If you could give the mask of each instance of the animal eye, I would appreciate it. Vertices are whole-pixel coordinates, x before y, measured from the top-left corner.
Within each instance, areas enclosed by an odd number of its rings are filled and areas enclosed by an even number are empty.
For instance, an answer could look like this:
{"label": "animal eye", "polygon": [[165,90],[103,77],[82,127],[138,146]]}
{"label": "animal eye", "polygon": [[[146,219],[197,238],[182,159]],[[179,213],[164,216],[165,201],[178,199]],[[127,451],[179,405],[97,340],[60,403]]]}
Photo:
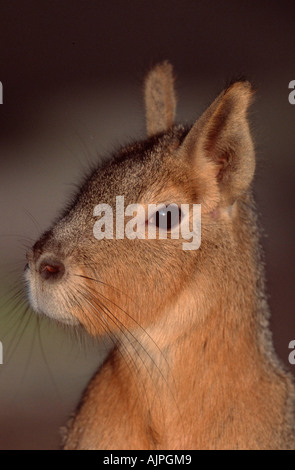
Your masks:
{"label": "animal eye", "polygon": [[182,215],[181,209],[175,204],[171,204],[167,207],[165,206],[157,211],[149,218],[148,223],[155,226],[160,229],[170,231],[174,228],[180,224]]}

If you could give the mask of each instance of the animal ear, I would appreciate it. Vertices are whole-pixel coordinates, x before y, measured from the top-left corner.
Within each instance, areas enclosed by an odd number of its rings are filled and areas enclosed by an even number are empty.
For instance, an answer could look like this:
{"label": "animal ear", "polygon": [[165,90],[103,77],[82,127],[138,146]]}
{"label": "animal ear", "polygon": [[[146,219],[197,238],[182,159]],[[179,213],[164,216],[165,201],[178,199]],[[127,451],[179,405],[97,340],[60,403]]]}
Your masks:
{"label": "animal ear", "polygon": [[247,190],[253,178],[255,167],[254,149],[247,118],[247,111],[254,93],[249,82],[236,82],[221,93],[195,124],[189,132],[179,150],[189,162],[197,185],[199,189],[201,202],[205,211],[210,211],[220,207],[227,207],[233,204],[235,200]]}
{"label": "animal ear", "polygon": [[175,95],[173,69],[171,64],[166,61],[155,66],[146,76],[144,86],[144,92],[146,115],[146,124],[148,137],[169,129],[173,125],[174,121],[176,106],[176,99]]}

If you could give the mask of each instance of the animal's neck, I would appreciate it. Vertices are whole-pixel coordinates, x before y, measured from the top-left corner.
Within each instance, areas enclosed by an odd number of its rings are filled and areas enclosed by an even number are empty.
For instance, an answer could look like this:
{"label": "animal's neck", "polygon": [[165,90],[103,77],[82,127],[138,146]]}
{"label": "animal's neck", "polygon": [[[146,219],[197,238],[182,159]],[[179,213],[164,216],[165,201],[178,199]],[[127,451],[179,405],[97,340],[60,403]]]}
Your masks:
{"label": "animal's neck", "polygon": [[[150,330],[148,338],[141,334],[140,344],[133,344],[137,352],[129,345],[127,358],[130,392],[138,396],[139,413],[148,419],[150,427],[158,437],[160,447],[166,445],[170,448],[190,448],[196,444],[196,436],[192,434],[192,430],[200,429],[198,438],[200,448],[205,448],[210,443],[214,442],[218,445],[217,435],[221,432],[227,420],[237,419],[241,411],[237,402],[253,406],[253,414],[258,405],[254,399],[248,403],[250,397],[257,392],[257,384],[262,376],[262,363],[254,329],[247,321],[251,313],[246,310],[234,311],[224,298],[218,309],[210,311],[199,323],[181,332],[181,319],[172,334],[169,324],[173,322],[173,312],[170,312],[170,321],[160,326],[161,330]],[[182,318],[188,320],[199,313],[183,309]],[[185,442],[179,443],[179,435],[185,436]],[[161,442],[161,436],[165,436],[166,443]],[[126,357],[126,344],[122,355]],[[183,425],[184,431],[178,433]],[[135,365],[129,362],[131,357]],[[178,305],[177,312],[182,308]],[[123,373],[122,379],[127,380]],[[234,428],[229,431],[234,434]],[[257,395],[264,397],[264,393]]]}
{"label": "animal's neck", "polygon": [[[218,442],[217,435],[228,421],[228,433],[234,438],[236,427],[244,425],[250,436],[251,422],[241,423],[243,417],[255,414],[262,406],[265,395],[273,393],[268,389],[270,375],[265,372],[266,358],[261,344],[258,319],[259,297],[256,287],[256,282],[259,275],[255,264],[255,260],[250,251],[244,250],[241,254],[228,260],[233,265],[225,272],[210,271],[205,262],[203,268],[181,293],[176,304],[165,311],[157,325],[146,330],[148,332],[136,331],[131,339],[132,345],[124,343],[122,354],[136,366],[128,369],[130,384],[135,380],[141,403],[141,410],[153,410],[153,415],[158,416],[157,429],[164,425],[163,432],[169,442],[173,442],[176,423],[192,429],[200,429],[199,445],[204,447],[210,442]],[[250,414],[243,413],[240,407],[244,407],[246,402]],[[189,448],[190,442],[185,442],[183,448]],[[214,431],[214,436],[207,436]],[[191,435],[185,432],[186,437]]]}
{"label": "animal's neck", "polygon": [[[181,377],[191,373],[195,378],[198,374],[203,375],[205,371],[212,370],[215,377],[220,371],[224,377],[226,368],[241,373],[243,368],[248,375],[250,363],[254,361],[251,367],[256,365],[256,357],[260,350],[257,321],[255,315],[255,299],[249,298],[247,303],[244,298],[239,298],[236,290],[234,299],[230,297],[230,291],[223,294],[212,306],[210,299],[200,294],[203,298],[203,308],[208,303],[208,308],[205,312],[198,305],[195,298],[196,294],[184,292],[178,303],[167,311],[157,325],[150,328],[134,330],[122,344],[122,353],[127,352],[129,357],[140,367],[141,375],[156,369],[155,374],[160,370],[165,377],[172,373],[176,381],[183,384]],[[144,362],[147,367],[142,367]]]}

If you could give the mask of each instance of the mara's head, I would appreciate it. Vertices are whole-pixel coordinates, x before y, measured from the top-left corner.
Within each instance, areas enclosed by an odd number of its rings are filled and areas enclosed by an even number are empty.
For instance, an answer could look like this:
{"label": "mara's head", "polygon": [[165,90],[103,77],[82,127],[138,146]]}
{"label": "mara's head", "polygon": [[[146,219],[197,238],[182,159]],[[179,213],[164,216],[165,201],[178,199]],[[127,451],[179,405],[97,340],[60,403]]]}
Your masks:
{"label": "mara's head", "polygon": [[[249,193],[255,165],[254,152],[247,119],[247,112],[253,93],[249,82],[235,82],[222,92],[191,128],[174,124],[175,98],[172,67],[166,62],[155,67],[147,76],[145,82],[145,101],[148,139],[123,148],[108,162],[95,169],[84,182],[69,208],[35,244],[27,254],[28,263],[25,274],[29,289],[30,303],[36,311],[67,324],[81,325],[92,334],[100,334],[106,331],[118,331],[140,324],[144,328],[155,323],[166,311],[182,311],[178,304],[191,290],[200,302],[218,301],[216,292],[238,274],[233,269],[240,269],[241,281],[247,274],[248,219]],[[198,237],[199,225],[194,226],[196,215],[192,205],[201,205],[201,246],[187,246]],[[192,241],[183,235],[181,228],[185,218],[192,233]],[[150,205],[173,205],[172,211]],[[121,224],[123,196],[124,208],[129,207]],[[100,237],[95,236],[95,227],[106,233]],[[167,238],[160,236],[167,222]],[[129,204],[137,204],[138,212]],[[157,236],[149,237],[150,229]],[[125,232],[129,222],[129,237]],[[186,214],[182,207],[190,207]]]}

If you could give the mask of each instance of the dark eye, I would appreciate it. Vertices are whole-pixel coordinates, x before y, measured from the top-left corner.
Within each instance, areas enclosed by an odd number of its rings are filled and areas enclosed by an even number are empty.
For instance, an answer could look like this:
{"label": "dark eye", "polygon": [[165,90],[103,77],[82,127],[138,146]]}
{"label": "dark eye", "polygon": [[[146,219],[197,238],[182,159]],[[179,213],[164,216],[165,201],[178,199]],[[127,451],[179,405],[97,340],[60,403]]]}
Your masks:
{"label": "dark eye", "polygon": [[156,211],[153,215],[149,220],[149,224],[154,225],[160,229],[170,231],[174,228],[180,224],[181,220],[182,213],[180,208],[175,204],[170,204],[168,207],[164,206],[160,210]]}

